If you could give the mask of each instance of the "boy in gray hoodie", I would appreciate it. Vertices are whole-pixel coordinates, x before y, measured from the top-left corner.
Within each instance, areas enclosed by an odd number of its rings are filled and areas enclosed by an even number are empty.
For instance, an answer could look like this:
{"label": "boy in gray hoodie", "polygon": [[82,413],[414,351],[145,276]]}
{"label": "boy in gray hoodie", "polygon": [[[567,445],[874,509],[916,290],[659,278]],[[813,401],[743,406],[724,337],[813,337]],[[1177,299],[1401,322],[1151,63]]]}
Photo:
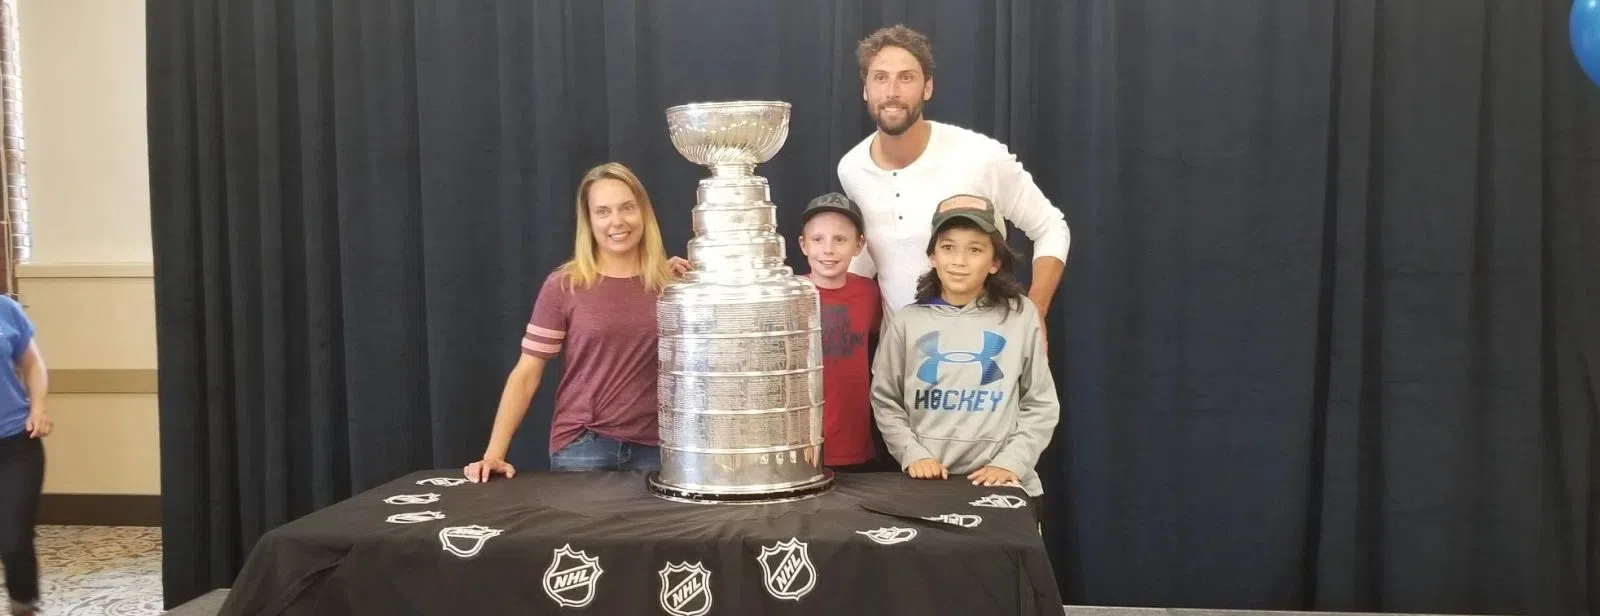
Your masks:
{"label": "boy in gray hoodie", "polygon": [[874,416],[888,449],[909,476],[922,479],[944,479],[965,474],[974,485],[1020,485],[1031,498],[1044,493],[1034,466],[1050,441],[1059,418],[1060,406],[1043,347],[1040,314],[1012,273],[1016,259],[999,233],[993,203],[983,197],[959,195],[941,201],[932,220],[933,232],[927,251],[932,269],[918,280],[916,303],[894,312],[875,356],[871,393]]}

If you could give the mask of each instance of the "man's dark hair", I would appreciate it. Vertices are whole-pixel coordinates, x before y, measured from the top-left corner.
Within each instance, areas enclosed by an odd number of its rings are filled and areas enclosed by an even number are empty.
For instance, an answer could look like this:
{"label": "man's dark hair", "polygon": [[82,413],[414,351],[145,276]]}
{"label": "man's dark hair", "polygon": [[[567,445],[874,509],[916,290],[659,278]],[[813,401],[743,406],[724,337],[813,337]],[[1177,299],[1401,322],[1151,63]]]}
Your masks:
{"label": "man's dark hair", "polygon": [[862,80],[866,80],[869,64],[884,47],[900,47],[912,55],[919,63],[925,79],[932,79],[935,68],[931,44],[926,36],[904,25],[895,25],[877,30],[860,42],[857,50],[857,54]]}

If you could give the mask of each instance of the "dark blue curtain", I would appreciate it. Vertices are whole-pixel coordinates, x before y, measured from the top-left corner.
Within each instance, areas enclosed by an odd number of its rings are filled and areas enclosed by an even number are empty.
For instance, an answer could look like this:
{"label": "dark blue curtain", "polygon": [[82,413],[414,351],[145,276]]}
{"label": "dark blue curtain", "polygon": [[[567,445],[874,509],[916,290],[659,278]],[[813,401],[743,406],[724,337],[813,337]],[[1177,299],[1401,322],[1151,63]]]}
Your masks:
{"label": "dark blue curtain", "polygon": [[[689,240],[694,181],[705,173],[671,150],[661,111],[692,100],[775,97],[795,104],[790,142],[761,172],[772,181],[788,235],[808,198],[836,187],[837,157],[868,133],[853,45],[872,29],[902,21],[932,36],[939,70],[929,116],[983,131],[1009,144],[1073,225],[1073,252],[1051,315],[1051,360],[1064,401],[1063,422],[1041,468],[1048,489],[1047,539],[1067,601],[1079,604],[1487,613],[1571,614],[1600,611],[1600,248],[1600,89],[1583,78],[1567,46],[1565,0],[1044,0],[1030,1],[148,0],[149,131],[160,356],[166,595],[172,605],[229,583],[257,538],[272,527],[416,468],[455,468],[479,455],[539,280],[569,254],[573,187],[584,168],[614,158],[635,167],[651,190],[675,253]],[[553,375],[512,450],[521,468],[542,468]]]}

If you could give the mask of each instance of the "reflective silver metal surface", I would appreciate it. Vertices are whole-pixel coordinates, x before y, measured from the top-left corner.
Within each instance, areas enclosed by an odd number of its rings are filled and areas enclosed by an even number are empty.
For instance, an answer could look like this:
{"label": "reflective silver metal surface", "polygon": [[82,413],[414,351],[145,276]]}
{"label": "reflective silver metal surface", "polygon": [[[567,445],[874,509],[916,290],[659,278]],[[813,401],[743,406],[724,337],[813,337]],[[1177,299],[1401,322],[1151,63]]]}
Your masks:
{"label": "reflective silver metal surface", "polygon": [[658,304],[660,374],[658,384],[662,468],[648,479],[651,491],[665,498],[695,502],[768,502],[813,496],[831,487],[832,473],[822,466],[822,351],[818,291],[784,264],[785,251],[767,181],[754,173],[755,166],[772,158],[784,146],[789,130],[790,105],[784,102],[740,101],[681,105],[666,110],[670,138],[677,150],[691,161],[710,168],[712,176],[699,180],[692,218],[695,235],[687,248],[693,271],[666,289]]}

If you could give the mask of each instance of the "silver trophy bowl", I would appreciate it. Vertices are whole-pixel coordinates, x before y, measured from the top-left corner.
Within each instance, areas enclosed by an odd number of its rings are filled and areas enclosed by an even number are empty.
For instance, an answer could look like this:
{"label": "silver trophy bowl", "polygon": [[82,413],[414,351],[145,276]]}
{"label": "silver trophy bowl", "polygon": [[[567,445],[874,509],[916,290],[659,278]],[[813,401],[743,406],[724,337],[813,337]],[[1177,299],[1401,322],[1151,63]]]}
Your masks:
{"label": "silver trophy bowl", "polygon": [[778,232],[767,180],[754,174],[755,165],[771,160],[787,139],[791,106],[785,102],[740,101],[687,104],[666,111],[671,142],[688,160],[710,168],[712,176],[699,180],[692,218],[695,236],[687,248],[693,271],[667,288],[658,302],[660,372],[658,378],[661,469],[648,476],[650,492],[664,498],[695,503],[767,503],[805,498],[823,493],[832,486],[833,473],[822,466],[822,353],[819,298],[815,286],[786,267],[784,241]]}
{"label": "silver trophy bowl", "polygon": [[788,136],[791,108],[788,103],[765,101],[735,101],[685,104],[669,108],[666,113],[670,140],[679,153],[692,162],[711,168],[714,177],[754,177],[754,167],[771,159],[784,145]]}

